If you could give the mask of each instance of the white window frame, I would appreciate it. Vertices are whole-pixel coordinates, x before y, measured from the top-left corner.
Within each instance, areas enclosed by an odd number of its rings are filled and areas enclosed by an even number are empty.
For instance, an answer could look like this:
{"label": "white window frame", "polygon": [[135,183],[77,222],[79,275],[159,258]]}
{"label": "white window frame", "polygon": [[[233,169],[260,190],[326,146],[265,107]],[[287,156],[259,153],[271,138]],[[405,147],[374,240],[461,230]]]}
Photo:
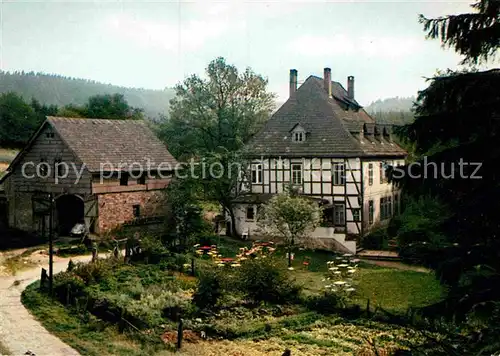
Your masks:
{"label": "white window frame", "polygon": [[373,163],[369,163],[368,166],[368,185],[371,186],[373,185]]}
{"label": "white window frame", "polygon": [[391,218],[392,216],[392,196],[385,196],[387,197],[382,197],[380,200],[380,220],[386,220]]}
{"label": "white window frame", "polygon": [[374,208],[375,210],[374,204],[374,200],[369,200],[368,205],[368,221],[369,225],[372,225],[374,222]]}
{"label": "white window frame", "polygon": [[[290,167],[291,171],[290,172],[291,177],[291,181],[293,185],[302,185],[303,183],[303,172],[302,163],[292,163]],[[297,177],[300,178],[299,180],[296,179]],[[296,169],[296,167],[299,167],[299,169]],[[298,176],[294,175],[298,173]]]}
{"label": "white window frame", "polygon": [[346,207],[344,203],[335,203],[334,206],[334,226],[345,226],[346,222]]}
{"label": "white window frame", "polygon": [[[251,180],[252,184],[262,184],[263,182],[263,167],[262,163],[254,163],[253,165],[252,163],[251,176]],[[255,175],[254,177],[254,173],[255,171]]]}
{"label": "white window frame", "polygon": [[294,142],[304,142],[305,140],[305,132],[301,131],[295,131],[294,133],[293,131],[292,140]]}
{"label": "white window frame", "polygon": [[354,222],[358,222],[361,221],[361,209],[359,208],[353,208],[352,211],[353,220]]}
{"label": "white window frame", "polygon": [[334,162],[332,168],[332,179],[333,185],[337,186],[341,186],[345,185],[346,178],[345,175],[345,163],[343,162]]}

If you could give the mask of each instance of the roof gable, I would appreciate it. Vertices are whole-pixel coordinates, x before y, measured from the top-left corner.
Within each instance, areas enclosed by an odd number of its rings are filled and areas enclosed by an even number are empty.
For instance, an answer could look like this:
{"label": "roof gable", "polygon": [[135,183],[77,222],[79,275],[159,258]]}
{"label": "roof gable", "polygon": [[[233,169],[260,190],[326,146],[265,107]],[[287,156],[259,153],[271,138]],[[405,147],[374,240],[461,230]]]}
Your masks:
{"label": "roof gable", "polygon": [[302,132],[307,133],[307,131],[305,127],[304,127],[299,123],[298,123],[294,125],[289,132]]}

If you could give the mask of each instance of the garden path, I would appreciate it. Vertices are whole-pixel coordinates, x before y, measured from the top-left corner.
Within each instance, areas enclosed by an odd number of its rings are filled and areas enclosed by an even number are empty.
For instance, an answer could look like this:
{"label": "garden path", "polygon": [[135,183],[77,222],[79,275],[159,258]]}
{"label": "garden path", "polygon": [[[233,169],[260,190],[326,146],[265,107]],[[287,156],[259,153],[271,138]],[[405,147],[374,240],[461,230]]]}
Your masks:
{"label": "garden path", "polygon": [[[9,350],[12,355],[24,355],[28,350],[32,352],[37,356],[60,356],[79,355],[79,353],[50,333],[31,315],[21,302],[21,293],[28,285],[40,278],[41,267],[48,269],[48,264],[24,271],[15,276],[0,276],[0,343]],[[76,262],[85,262],[90,261],[91,256],[86,256],[61,258],[54,262],[54,274],[65,270],[70,259]]]}
{"label": "garden path", "polygon": [[372,260],[365,259],[361,259],[363,262],[373,264],[378,266],[398,269],[405,270],[415,271],[418,272],[429,273],[432,271],[431,270],[425,267],[421,266],[409,265],[401,262],[395,261]]}

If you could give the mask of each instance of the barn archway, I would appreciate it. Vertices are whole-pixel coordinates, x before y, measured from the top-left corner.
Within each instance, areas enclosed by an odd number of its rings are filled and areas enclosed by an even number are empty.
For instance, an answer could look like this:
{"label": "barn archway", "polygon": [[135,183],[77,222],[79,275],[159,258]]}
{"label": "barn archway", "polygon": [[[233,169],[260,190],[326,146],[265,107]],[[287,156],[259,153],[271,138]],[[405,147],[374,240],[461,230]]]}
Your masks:
{"label": "barn archway", "polygon": [[56,199],[56,203],[57,221],[58,223],[57,228],[60,235],[68,235],[74,225],[81,222],[84,223],[84,202],[79,196],[71,194],[65,194],[67,195],[62,195]]}

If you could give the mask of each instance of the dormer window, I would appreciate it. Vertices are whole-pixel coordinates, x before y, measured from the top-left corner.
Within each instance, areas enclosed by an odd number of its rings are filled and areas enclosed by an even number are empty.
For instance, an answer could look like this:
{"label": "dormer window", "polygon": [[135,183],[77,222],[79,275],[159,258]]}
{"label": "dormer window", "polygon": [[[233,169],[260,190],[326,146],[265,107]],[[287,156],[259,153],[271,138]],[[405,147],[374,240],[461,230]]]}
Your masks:
{"label": "dormer window", "polygon": [[292,129],[291,131],[292,139],[293,142],[299,142],[297,143],[304,142],[306,139],[306,131],[300,124],[296,124]]}
{"label": "dormer window", "polygon": [[301,142],[305,141],[305,136],[304,132],[294,132],[293,135],[293,141],[296,142]]}

